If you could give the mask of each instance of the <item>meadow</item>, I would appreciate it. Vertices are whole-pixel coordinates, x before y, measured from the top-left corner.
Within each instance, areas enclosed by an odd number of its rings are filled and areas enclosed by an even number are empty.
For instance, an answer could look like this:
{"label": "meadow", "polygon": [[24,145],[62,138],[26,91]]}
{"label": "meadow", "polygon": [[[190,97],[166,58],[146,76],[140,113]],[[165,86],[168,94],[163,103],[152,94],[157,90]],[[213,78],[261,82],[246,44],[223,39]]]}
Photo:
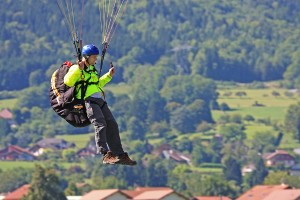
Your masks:
{"label": "meadow", "polygon": [[[36,164],[38,165],[45,166],[43,167],[49,166],[49,162],[41,161],[0,161],[0,170],[4,171],[13,169],[14,168],[23,168],[27,169],[34,168]],[[58,162],[60,163],[56,163],[61,167],[67,169],[71,167],[72,166],[78,165],[83,166],[83,164],[81,163],[74,163],[62,162]]]}
{"label": "meadow", "polygon": [[1,109],[6,108],[13,109],[17,101],[17,98],[12,98],[14,99],[4,99],[0,100],[0,110],[3,110]]}
{"label": "meadow", "polygon": [[[223,111],[213,110],[212,113],[214,120],[217,121],[221,116],[226,115],[232,115],[236,114],[242,117],[249,115],[253,116],[256,122],[250,123],[246,123],[245,127],[245,131],[248,140],[252,140],[254,133],[265,132],[269,132],[275,136],[279,133],[270,125],[267,125],[257,122],[257,120],[261,119],[269,121],[280,125],[284,125],[284,123],[286,112],[289,106],[293,104],[297,104],[300,100],[300,96],[296,93],[293,93],[285,89],[276,89],[272,88],[258,89],[249,89],[241,87],[236,89],[236,87],[229,89],[222,89],[218,90],[219,95],[218,102],[219,104],[226,103],[230,107],[230,111]],[[285,133],[279,147],[283,149],[291,150],[294,148],[299,148],[300,144],[292,138],[291,133]],[[238,96],[237,94],[242,92],[246,95],[243,96]]]}
{"label": "meadow", "polygon": [[[238,89],[236,88],[234,89],[228,89],[218,90],[219,94],[218,102],[219,104],[224,103],[228,104],[232,111],[226,111],[225,113],[220,111],[213,111],[213,115],[214,119],[218,119],[222,114],[239,114],[243,116],[248,114],[258,119],[261,118],[268,118],[272,120],[276,120],[283,121],[286,111],[290,105],[295,104],[299,102],[300,98],[296,93],[292,93],[285,89],[248,89],[242,88]],[[237,92],[243,92],[247,95],[243,96],[237,96]],[[287,94],[293,96],[286,96]]]}

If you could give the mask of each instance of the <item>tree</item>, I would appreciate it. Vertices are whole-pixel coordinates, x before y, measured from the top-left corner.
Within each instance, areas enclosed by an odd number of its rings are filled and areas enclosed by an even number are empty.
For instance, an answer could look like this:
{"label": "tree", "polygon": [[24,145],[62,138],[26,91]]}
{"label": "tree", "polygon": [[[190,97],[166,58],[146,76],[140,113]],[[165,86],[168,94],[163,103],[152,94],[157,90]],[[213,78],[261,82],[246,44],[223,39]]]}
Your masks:
{"label": "tree", "polygon": [[80,192],[78,188],[77,188],[75,183],[72,182],[68,184],[68,186],[65,191],[65,194],[69,196],[73,196],[80,195]]}
{"label": "tree", "polygon": [[127,128],[130,133],[129,134],[129,139],[132,140],[144,140],[145,136],[145,131],[146,133],[144,126],[145,128],[145,126],[144,122],[140,120],[135,117],[131,117],[128,121],[128,123]]}
{"label": "tree", "polygon": [[171,76],[166,80],[164,85],[160,92],[163,97],[169,102],[173,102],[181,103],[190,104],[197,100],[203,100],[209,108],[209,103],[217,98],[216,86],[214,82],[211,80],[198,75],[192,75],[188,76],[186,75],[184,76]]}
{"label": "tree", "polygon": [[219,109],[222,111],[229,111],[230,109],[231,108],[227,105],[229,104],[227,104],[223,102],[223,103],[220,104]]}
{"label": "tree", "polygon": [[273,145],[274,146],[276,138],[275,138],[271,132],[256,132],[251,142],[251,147],[260,153],[264,153],[265,152],[265,148],[271,145]]}
{"label": "tree", "polygon": [[243,119],[246,121],[250,122],[255,121],[255,119],[252,115],[246,114],[248,115],[245,115]]}
{"label": "tree", "polygon": [[273,172],[269,173],[267,177],[265,178],[264,183],[266,185],[274,185],[285,184],[291,186],[291,187],[300,188],[300,183],[299,179],[300,179],[298,176],[295,176],[289,175],[287,171],[276,171],[278,172]]}
{"label": "tree", "polygon": [[272,91],[272,96],[277,97],[281,96],[280,95],[280,93],[276,91]]}
{"label": "tree", "polygon": [[235,95],[241,98],[241,97],[246,96],[247,96],[247,93],[243,91],[239,91],[235,93]]}
{"label": "tree", "polygon": [[233,124],[229,124],[231,125],[226,125],[221,127],[220,129],[220,133],[223,135],[223,140],[226,144],[226,142],[243,141],[245,138],[246,140],[246,135],[242,129],[243,128],[239,125]]}
{"label": "tree", "polygon": [[149,99],[149,104],[147,112],[147,120],[148,124],[151,124],[155,122],[166,121],[168,121],[168,113],[165,108],[166,104],[165,100],[162,98],[158,92],[155,92],[155,93],[152,98]]}
{"label": "tree", "polygon": [[298,140],[299,143],[300,141],[300,103],[297,103],[299,104],[289,106],[288,110],[285,116],[285,126],[288,132],[290,132],[293,134],[294,138]]}
{"label": "tree", "polygon": [[61,190],[60,182],[58,177],[55,173],[53,169],[45,169],[38,165],[35,166],[35,172],[34,170],[32,181],[30,185],[29,193],[24,198],[24,200],[34,200],[38,199],[45,200],[67,200],[67,199],[62,189]]}
{"label": "tree", "polygon": [[145,180],[145,184],[149,186],[161,187],[166,185],[168,181],[168,171],[171,170],[173,170],[168,167],[168,162],[165,161],[159,158],[155,158],[157,159],[150,159],[147,167]]}
{"label": "tree", "polygon": [[205,149],[201,143],[200,142],[196,144],[194,144],[194,145],[192,153],[192,161],[194,165],[199,166],[201,163],[206,162],[210,162],[210,158],[208,154],[205,150]]}
{"label": "tree", "polygon": [[0,137],[3,138],[7,135],[8,135],[10,131],[10,127],[7,121],[7,120],[0,118]]}
{"label": "tree", "polygon": [[11,169],[6,171],[1,171],[0,174],[0,180],[2,180],[0,183],[0,192],[2,193],[6,193],[14,190],[29,182],[30,182],[31,178],[32,170],[30,169],[26,169],[18,167],[18,168]]}
{"label": "tree", "polygon": [[223,171],[225,178],[228,181],[235,181],[237,185],[241,185],[242,181],[242,179],[241,166],[237,159],[236,160],[233,156],[229,155],[230,156],[225,157],[223,163],[224,161],[224,166]]}
{"label": "tree", "polygon": [[39,70],[36,70],[30,73],[29,78],[29,86],[37,86],[44,82],[45,81],[45,77],[43,75],[43,71],[41,69],[37,69]]}
{"label": "tree", "polygon": [[[235,184],[229,181],[224,180],[222,177],[216,176],[203,176],[203,175],[199,177],[199,174],[197,174],[191,173],[187,179],[187,188],[197,188],[193,191],[198,193],[202,196],[225,196],[236,197],[237,192],[237,188]],[[196,184],[201,180],[200,183]],[[197,179],[194,177],[198,177]]]}

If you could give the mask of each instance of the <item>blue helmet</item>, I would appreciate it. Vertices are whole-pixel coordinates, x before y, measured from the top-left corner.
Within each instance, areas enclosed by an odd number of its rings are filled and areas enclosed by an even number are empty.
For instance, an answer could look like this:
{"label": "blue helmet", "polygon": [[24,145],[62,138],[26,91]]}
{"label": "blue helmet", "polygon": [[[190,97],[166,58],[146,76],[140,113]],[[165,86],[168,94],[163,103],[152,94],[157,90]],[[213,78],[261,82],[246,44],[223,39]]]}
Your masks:
{"label": "blue helmet", "polygon": [[99,50],[96,46],[92,44],[88,44],[88,45],[83,46],[82,51],[82,55],[84,56],[99,55]]}

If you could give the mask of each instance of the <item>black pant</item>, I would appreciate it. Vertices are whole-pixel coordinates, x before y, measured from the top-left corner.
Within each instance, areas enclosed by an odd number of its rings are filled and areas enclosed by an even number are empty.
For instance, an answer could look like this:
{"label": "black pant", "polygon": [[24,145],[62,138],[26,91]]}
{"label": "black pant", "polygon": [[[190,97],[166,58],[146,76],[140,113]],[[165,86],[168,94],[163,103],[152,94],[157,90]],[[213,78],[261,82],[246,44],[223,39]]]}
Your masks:
{"label": "black pant", "polygon": [[118,125],[109,108],[106,103],[102,98],[98,98],[88,97],[85,102],[86,109],[87,115],[90,121],[93,125],[95,129],[95,139],[97,147],[98,153],[101,149],[105,150],[109,150],[113,152],[114,154],[119,155],[123,153],[124,153],[121,142],[120,138]]}

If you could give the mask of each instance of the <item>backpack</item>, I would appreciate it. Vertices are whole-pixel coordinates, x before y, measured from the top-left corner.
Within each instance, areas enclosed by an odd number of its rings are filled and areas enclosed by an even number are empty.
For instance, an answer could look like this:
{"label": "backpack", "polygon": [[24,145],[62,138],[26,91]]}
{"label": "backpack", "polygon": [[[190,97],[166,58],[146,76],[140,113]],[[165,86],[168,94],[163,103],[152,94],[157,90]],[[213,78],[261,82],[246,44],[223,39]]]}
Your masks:
{"label": "backpack", "polygon": [[[51,106],[56,113],[70,124],[75,127],[83,127],[87,126],[91,124],[86,114],[84,99],[85,93],[87,86],[86,81],[80,81],[76,83],[74,87],[69,87],[64,84],[64,76],[68,73],[69,69],[73,64],[67,61],[61,65],[61,67],[56,70],[52,75],[51,81],[51,85],[49,90],[50,102]],[[77,99],[75,96],[75,89],[77,85],[81,85],[81,99]]]}

